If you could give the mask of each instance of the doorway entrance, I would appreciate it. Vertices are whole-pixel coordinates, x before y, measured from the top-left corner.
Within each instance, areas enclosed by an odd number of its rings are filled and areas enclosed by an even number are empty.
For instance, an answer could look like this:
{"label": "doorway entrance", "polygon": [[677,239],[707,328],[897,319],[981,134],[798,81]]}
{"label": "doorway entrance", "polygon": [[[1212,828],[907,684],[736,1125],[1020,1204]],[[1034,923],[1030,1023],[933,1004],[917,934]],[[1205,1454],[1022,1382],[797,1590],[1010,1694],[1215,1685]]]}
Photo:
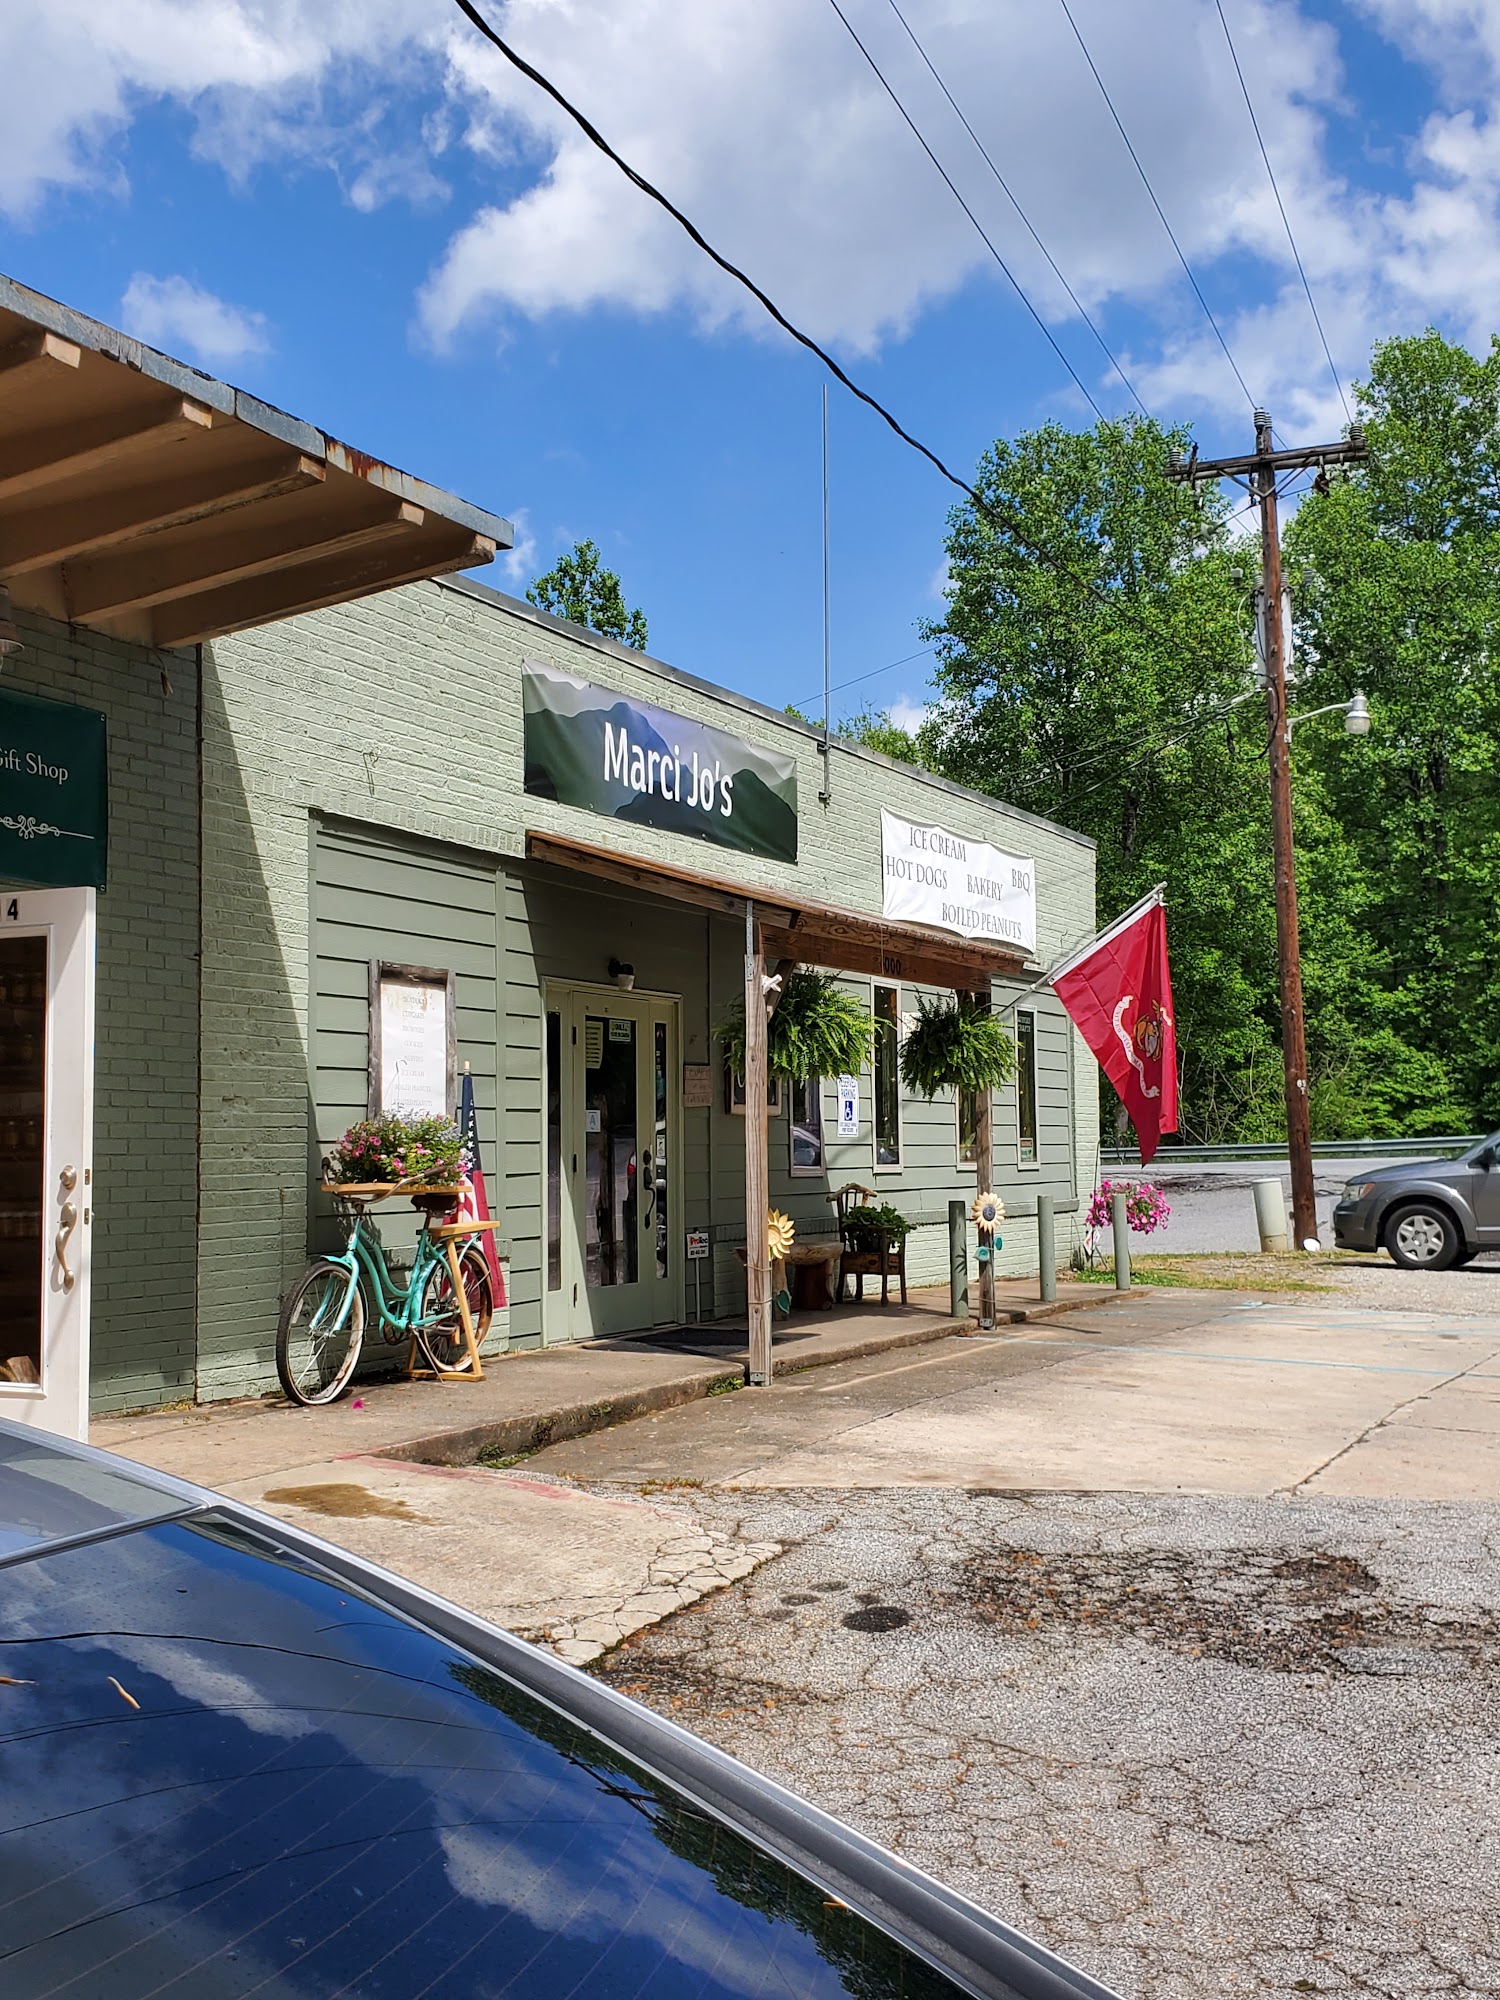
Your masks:
{"label": "doorway entrance", "polygon": [[95,892],[90,888],[0,891],[0,1416],[83,1439],[87,1433],[93,1098]]}
{"label": "doorway entrance", "polygon": [[546,994],[546,1280],[544,1336],[548,1343],[674,1324],[681,1318],[679,1004],[674,997],[620,992],[617,988],[549,985]]}

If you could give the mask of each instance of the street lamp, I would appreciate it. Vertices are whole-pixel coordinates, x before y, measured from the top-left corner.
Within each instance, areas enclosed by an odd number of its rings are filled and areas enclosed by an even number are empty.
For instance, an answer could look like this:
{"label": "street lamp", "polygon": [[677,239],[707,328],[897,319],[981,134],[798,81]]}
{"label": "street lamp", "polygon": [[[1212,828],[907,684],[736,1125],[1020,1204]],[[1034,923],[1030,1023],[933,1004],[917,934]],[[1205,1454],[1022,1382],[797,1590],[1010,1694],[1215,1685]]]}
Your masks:
{"label": "street lamp", "polygon": [[1328,704],[1314,710],[1288,716],[1286,723],[1286,737],[1289,743],[1292,731],[1299,723],[1335,712],[1344,713],[1346,734],[1356,737],[1368,736],[1371,728],[1371,716],[1366,698],[1361,691],[1357,690],[1348,702]]}

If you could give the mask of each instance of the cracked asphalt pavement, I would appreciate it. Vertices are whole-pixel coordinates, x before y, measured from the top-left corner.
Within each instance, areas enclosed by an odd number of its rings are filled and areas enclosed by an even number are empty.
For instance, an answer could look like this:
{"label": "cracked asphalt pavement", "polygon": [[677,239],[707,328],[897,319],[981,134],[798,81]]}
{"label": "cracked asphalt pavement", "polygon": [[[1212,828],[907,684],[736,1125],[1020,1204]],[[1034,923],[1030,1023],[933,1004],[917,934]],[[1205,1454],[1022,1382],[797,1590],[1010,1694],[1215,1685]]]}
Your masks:
{"label": "cracked asphalt pavement", "polygon": [[553,1447],[531,1468],[615,1492],[673,1480],[673,1498],[728,1548],[780,1548],[749,1576],[616,1645],[592,1671],[817,1801],[1138,2000],[1206,2000],[1209,1995],[1500,1996],[1500,1322],[1496,1274],[1468,1289],[1469,1313],[1445,1313],[1413,1294],[1392,1312],[1349,1301],[1168,1293],[1007,1335],[848,1364]]}
{"label": "cracked asphalt pavement", "polygon": [[743,1582],[624,1642],[593,1671],[821,1804],[1133,1997],[1190,2000],[1229,1994],[1500,1995],[1500,1506],[1214,1496],[998,1495],[928,1487],[901,1491],[713,1491],[698,1497],[699,1518],[734,1541],[779,1542],[784,1552]]}

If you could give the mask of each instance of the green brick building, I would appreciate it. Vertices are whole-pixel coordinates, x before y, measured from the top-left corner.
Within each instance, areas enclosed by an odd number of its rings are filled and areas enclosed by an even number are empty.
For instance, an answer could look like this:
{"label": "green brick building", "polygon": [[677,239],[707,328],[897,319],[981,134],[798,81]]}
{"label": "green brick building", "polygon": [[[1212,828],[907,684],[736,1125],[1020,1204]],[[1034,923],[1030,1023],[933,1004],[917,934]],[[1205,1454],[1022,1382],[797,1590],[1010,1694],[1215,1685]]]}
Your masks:
{"label": "green brick building", "polygon": [[[424,490],[399,502],[427,535],[446,504],[447,540],[391,559],[391,588],[347,556],[299,557],[309,609],[264,617],[243,583],[196,585],[226,628],[195,643],[167,644],[192,618],[100,631],[5,567],[12,526],[0,457],[0,564],[22,648],[4,660],[0,686],[106,714],[109,734],[109,885],[99,894],[89,1222],[73,1241],[86,1266],[89,1405],[98,1412],[269,1390],[279,1299],[329,1225],[319,1159],[389,1082],[371,1025],[410,988],[452,1000],[453,1060],[473,1074],[491,1203],[502,1219],[508,1303],[491,1328],[490,1352],[745,1311],[746,1129],[714,1031],[743,993],[747,901],[772,958],[835,966],[881,1024],[874,1069],[841,1093],[838,1078],[786,1092],[767,1120],[770,1198],[810,1241],[833,1231],[829,1192],[856,1180],[911,1217],[910,1277],[936,1283],[948,1275],[947,1204],[977,1191],[953,1094],[928,1103],[900,1092],[891,1068],[902,1027],[924,994],[987,983],[999,1008],[1094,928],[1094,855],[1086,839],[806,726],[458,575],[401,582],[401,567],[449,568],[477,534],[503,544],[506,525]],[[1035,1197],[1054,1197],[1064,1254],[1097,1173],[1095,1064],[1046,988],[1020,1001],[1018,1078],[993,1101],[995,1182],[1009,1209],[999,1270],[1035,1270]],[[899,825],[952,856],[985,842],[1028,874],[1035,935],[960,934],[969,914],[932,901],[927,919],[888,914],[888,877]],[[55,1288],[56,1161],[43,1156],[39,1228],[44,1287]],[[712,755],[719,769],[713,814],[683,802]],[[21,1273],[36,1246],[20,1238],[8,1261]],[[303,525],[330,546],[346,526]],[[37,894],[13,871],[18,911]]]}

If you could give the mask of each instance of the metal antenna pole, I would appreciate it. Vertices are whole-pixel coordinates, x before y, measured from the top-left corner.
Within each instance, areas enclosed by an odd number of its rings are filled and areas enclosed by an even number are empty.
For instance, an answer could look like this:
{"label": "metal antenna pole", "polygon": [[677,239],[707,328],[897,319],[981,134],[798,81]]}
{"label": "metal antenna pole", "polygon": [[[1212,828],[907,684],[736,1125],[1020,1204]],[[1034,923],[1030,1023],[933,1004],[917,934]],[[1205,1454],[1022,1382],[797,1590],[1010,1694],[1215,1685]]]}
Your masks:
{"label": "metal antenna pole", "polygon": [[829,437],[828,392],[826,382],[822,386],[822,549],[823,571],[823,734],[819,749],[824,760],[822,789],[819,794],[820,802],[826,805],[831,801],[831,684],[831,621],[829,523]]}

